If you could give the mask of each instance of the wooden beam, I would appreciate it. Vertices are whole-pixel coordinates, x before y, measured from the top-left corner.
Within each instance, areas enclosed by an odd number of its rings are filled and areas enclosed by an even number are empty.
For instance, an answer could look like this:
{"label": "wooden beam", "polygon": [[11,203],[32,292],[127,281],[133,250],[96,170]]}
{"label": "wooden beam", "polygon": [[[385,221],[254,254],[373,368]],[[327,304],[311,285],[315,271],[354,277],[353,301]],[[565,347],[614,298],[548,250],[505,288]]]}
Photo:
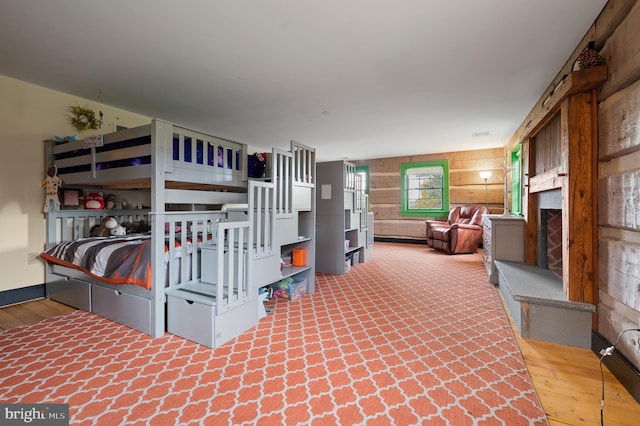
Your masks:
{"label": "wooden beam", "polygon": [[535,169],[534,159],[535,157],[535,145],[530,138],[524,147],[523,164],[525,168],[525,192],[524,197],[526,200],[526,207],[523,211],[525,212],[525,264],[534,265],[538,264],[537,254],[538,232],[538,221],[539,198],[538,194],[530,191],[530,185],[531,179],[530,175]]}
{"label": "wooden beam", "polygon": [[571,96],[563,109],[567,124],[566,135],[568,143],[567,158],[567,170],[569,178],[563,188],[563,230],[567,231],[563,238],[564,261],[563,276],[568,300],[589,303],[594,303],[596,238],[594,221],[596,216],[594,211],[595,203],[594,183],[596,179],[594,125],[594,110],[597,106],[596,91],[592,91]]}

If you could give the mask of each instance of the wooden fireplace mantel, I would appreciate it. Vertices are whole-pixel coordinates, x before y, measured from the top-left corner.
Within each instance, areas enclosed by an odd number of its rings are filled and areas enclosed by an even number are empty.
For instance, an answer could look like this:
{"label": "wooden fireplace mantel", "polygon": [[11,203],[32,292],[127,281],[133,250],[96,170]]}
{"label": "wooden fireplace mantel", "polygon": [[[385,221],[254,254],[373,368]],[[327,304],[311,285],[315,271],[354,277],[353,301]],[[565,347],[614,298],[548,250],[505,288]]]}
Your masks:
{"label": "wooden fireplace mantel", "polygon": [[551,119],[561,106],[562,101],[575,94],[589,92],[599,87],[606,81],[608,70],[606,64],[581,70],[572,72],[565,76],[555,87],[552,93],[546,98],[537,114],[530,119],[526,126],[528,136],[537,134],[540,130]]}
{"label": "wooden fireplace mantel", "polygon": [[[599,66],[569,73],[545,101],[538,114],[532,117],[527,124],[527,134],[524,139],[524,160],[526,209],[525,244],[525,264],[538,265],[538,227],[539,193],[559,188],[562,193],[562,209],[563,291],[568,301],[597,304],[597,207],[596,203],[597,157],[597,88],[607,79],[607,66]],[[534,176],[535,164],[536,136],[556,115],[560,113],[560,166]]]}

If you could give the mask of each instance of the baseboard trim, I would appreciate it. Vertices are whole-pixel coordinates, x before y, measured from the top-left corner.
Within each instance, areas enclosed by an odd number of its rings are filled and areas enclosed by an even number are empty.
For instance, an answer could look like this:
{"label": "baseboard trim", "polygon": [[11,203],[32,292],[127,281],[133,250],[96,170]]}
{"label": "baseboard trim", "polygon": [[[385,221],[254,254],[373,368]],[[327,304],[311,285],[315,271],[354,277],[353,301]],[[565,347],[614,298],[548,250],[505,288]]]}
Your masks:
{"label": "baseboard trim", "polygon": [[45,297],[45,284],[39,284],[33,286],[17,288],[0,292],[0,306],[5,306]]}
{"label": "baseboard trim", "polygon": [[[640,372],[620,351],[614,351],[611,355],[604,358],[603,362],[606,366],[618,380],[622,384],[638,403],[640,403]],[[600,358],[600,350],[608,347],[613,344],[598,333],[594,331],[592,334],[592,351]]]}
{"label": "baseboard trim", "polygon": [[421,244],[426,246],[426,239],[401,238],[397,237],[374,237],[374,242],[385,242],[398,243],[417,244]]}

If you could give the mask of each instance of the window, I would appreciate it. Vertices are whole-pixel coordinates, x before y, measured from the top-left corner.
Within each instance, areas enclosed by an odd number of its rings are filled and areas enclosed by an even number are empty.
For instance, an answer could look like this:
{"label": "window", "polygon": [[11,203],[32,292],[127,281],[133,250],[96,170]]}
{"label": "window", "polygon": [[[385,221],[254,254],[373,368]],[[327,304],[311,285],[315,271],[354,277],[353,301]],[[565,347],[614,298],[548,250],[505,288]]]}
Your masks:
{"label": "window", "polygon": [[444,161],[439,161],[415,163],[406,163],[401,165],[401,216],[429,216],[433,217],[446,216],[449,211],[449,188],[448,163],[445,159]]}
{"label": "window", "polygon": [[356,173],[361,176],[364,190],[366,194],[369,194],[369,167],[365,165],[363,166],[356,166]]}
{"label": "window", "polygon": [[521,151],[521,145],[518,145],[511,153],[511,212],[521,214],[522,210],[521,201],[522,201],[521,192],[521,168],[522,164]]}

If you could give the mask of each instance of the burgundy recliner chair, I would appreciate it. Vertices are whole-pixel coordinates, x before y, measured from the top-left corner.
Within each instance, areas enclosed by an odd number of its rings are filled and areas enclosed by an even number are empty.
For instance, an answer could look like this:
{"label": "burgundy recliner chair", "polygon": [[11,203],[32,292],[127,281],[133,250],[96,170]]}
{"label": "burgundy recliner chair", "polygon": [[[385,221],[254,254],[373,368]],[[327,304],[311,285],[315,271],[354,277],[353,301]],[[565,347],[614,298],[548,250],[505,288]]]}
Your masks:
{"label": "burgundy recliner chair", "polygon": [[427,245],[435,249],[451,254],[473,253],[476,252],[482,240],[483,229],[482,224],[482,219],[483,215],[488,213],[488,209],[484,206],[478,205],[465,205],[456,207],[450,211],[447,221],[429,220],[426,221],[426,227]]}

